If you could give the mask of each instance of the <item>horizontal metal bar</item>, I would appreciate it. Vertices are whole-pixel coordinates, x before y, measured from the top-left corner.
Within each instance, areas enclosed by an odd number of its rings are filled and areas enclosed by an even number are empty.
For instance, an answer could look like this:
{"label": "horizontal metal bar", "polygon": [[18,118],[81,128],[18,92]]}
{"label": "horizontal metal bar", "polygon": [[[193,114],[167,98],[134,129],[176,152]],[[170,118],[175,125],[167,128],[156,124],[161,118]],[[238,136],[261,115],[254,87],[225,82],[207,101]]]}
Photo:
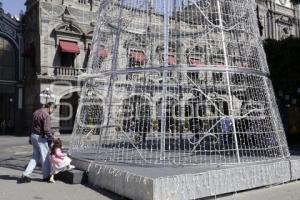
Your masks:
{"label": "horizontal metal bar", "polygon": [[[237,73],[262,76],[269,78],[270,74],[268,72],[264,72],[259,70],[239,67],[228,66],[223,66],[213,65],[201,67],[191,67],[183,65],[173,65],[175,66],[165,67],[165,68],[158,66],[160,67],[148,67],[146,66],[142,68],[128,68],[120,70],[116,70],[114,73],[116,75],[128,74],[133,73],[140,73],[152,71],[163,72],[164,70],[175,73],[180,72],[215,72],[220,73],[224,72]],[[95,74],[82,74],[77,78],[81,79],[85,79],[96,78],[110,75],[111,71],[110,70],[106,70],[101,73]]]}

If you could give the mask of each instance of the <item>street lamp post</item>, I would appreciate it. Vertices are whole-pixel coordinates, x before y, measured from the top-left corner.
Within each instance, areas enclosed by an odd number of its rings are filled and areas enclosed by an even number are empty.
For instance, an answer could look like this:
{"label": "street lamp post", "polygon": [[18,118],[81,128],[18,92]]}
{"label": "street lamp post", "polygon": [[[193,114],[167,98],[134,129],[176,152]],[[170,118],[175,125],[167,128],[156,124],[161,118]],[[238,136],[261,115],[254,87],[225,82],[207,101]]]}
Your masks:
{"label": "street lamp post", "polygon": [[13,98],[9,98],[9,106],[8,110],[9,108],[8,114],[7,129],[10,133],[13,129],[14,123],[12,118],[14,117],[13,112]]}
{"label": "street lamp post", "polygon": [[40,95],[41,101],[41,102],[43,105],[44,107],[45,105],[46,104],[47,104],[49,100],[54,99],[55,96],[49,88],[44,89],[46,90],[41,91]]}

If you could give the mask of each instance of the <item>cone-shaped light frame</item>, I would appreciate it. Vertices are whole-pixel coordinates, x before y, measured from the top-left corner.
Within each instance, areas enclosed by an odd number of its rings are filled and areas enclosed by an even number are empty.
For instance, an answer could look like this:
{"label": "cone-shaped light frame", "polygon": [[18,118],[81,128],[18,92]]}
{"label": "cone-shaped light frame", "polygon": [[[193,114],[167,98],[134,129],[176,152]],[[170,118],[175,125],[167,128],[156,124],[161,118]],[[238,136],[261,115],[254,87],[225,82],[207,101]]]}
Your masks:
{"label": "cone-shaped light frame", "polygon": [[71,154],[80,158],[95,159],[99,162],[151,165],[189,165],[228,164],[276,160],[289,156],[285,135],[276,104],[265,55],[259,36],[255,11],[255,0],[102,0],[95,29],[87,73],[79,77],[84,82],[72,138]]}

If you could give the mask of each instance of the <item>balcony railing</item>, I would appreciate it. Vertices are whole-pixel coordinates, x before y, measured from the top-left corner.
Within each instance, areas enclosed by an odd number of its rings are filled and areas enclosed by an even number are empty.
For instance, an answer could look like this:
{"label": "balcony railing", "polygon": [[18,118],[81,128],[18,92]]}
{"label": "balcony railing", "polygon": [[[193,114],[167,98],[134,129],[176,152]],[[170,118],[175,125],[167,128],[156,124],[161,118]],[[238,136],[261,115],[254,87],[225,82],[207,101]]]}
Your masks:
{"label": "balcony railing", "polygon": [[44,66],[42,67],[41,68],[41,72],[40,76],[43,77],[56,77],[71,78],[75,78],[86,71],[86,68],[76,68],[72,67],[56,66]]}
{"label": "balcony railing", "polygon": [[77,76],[81,74],[83,69],[81,69],[70,67],[54,67],[54,75],[57,76]]}

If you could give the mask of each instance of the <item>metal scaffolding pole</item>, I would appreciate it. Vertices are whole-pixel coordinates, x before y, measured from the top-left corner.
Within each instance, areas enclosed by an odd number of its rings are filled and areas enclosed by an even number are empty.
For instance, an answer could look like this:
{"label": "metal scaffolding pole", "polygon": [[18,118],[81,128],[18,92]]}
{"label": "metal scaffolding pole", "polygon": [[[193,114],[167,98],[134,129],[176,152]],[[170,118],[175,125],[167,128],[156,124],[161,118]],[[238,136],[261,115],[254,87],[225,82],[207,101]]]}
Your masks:
{"label": "metal scaffolding pole", "polygon": [[163,72],[163,80],[162,84],[163,88],[162,93],[161,118],[161,139],[160,143],[161,147],[161,154],[160,158],[163,160],[165,157],[165,148],[166,120],[166,91],[167,93],[166,78],[168,65],[169,45],[169,11],[168,13],[169,0],[165,0],[164,3],[164,25],[163,23],[164,31],[164,50],[163,57],[164,61]]}
{"label": "metal scaffolding pole", "polygon": [[221,32],[222,44],[224,56],[224,60],[226,68],[227,68],[226,73],[227,87],[228,91],[229,103],[230,108],[229,109],[229,113],[233,128],[233,132],[235,143],[236,152],[238,163],[240,163],[240,157],[238,143],[237,135],[236,131],[235,120],[233,114],[233,102],[232,95],[231,91],[230,84],[229,67],[227,50],[226,46],[224,30],[223,23],[221,8],[220,0],[217,0],[217,4],[219,20],[219,27]]}

